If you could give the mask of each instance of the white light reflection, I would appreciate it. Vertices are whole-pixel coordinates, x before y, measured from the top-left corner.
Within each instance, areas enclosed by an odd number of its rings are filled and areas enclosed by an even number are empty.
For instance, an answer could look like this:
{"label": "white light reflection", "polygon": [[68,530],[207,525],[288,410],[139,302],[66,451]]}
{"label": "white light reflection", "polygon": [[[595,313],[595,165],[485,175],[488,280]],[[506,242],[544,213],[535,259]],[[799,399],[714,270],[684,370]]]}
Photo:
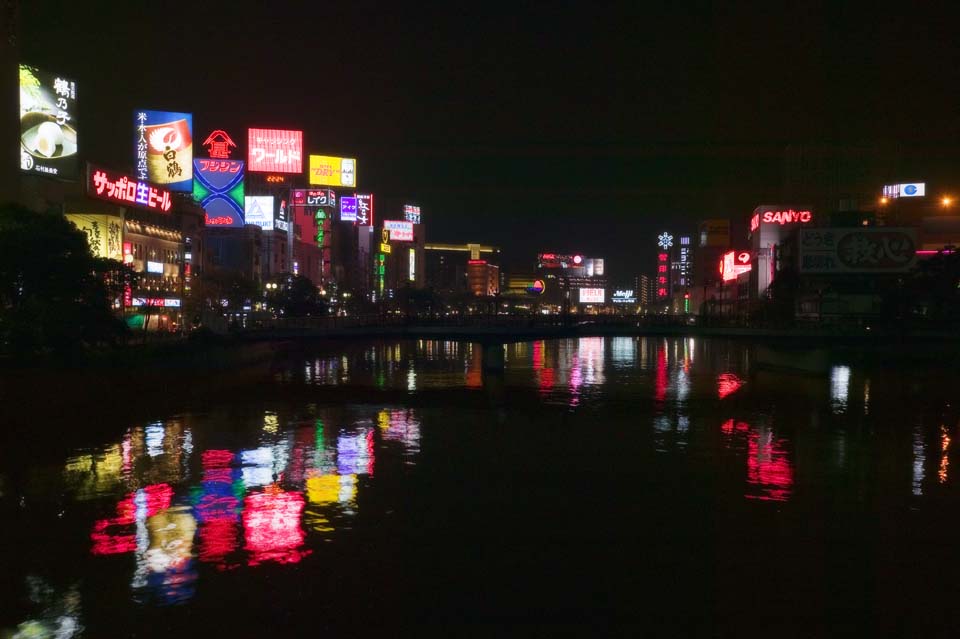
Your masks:
{"label": "white light reflection", "polygon": [[622,367],[631,366],[636,358],[636,338],[619,336],[611,338],[611,360],[614,367]]}
{"label": "white light reflection", "polygon": [[417,387],[417,375],[415,369],[415,365],[413,360],[408,361],[407,382],[407,391],[415,391]]}
{"label": "white light reflection", "polygon": [[864,414],[869,416],[870,400],[870,380],[866,379],[864,383],[864,394],[863,398],[864,408]]}
{"label": "white light reflection", "polygon": [[848,403],[850,372],[849,366],[834,366],[831,370],[831,398],[835,413],[842,412],[846,410]]}
{"label": "white light reflection", "polygon": [[157,422],[147,426],[145,430],[145,441],[147,448],[148,456],[155,457],[163,454],[163,445],[165,433],[163,423]]}
{"label": "white light reflection", "polygon": [[923,436],[919,426],[914,429],[913,441],[912,494],[920,497],[923,493],[924,470],[925,458]]}

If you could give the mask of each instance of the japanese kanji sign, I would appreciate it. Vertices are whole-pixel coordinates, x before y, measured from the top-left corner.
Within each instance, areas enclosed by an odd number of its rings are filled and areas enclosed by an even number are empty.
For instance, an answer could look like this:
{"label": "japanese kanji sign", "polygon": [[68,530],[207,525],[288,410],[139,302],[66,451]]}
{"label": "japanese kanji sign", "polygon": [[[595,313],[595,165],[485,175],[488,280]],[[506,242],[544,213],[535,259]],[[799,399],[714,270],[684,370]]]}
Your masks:
{"label": "japanese kanji sign", "polygon": [[248,129],[248,157],[247,170],[253,172],[284,173],[302,173],[303,169],[302,157],[303,139],[303,132],[291,130],[259,129],[252,128]]}
{"label": "japanese kanji sign", "polygon": [[186,113],[144,110],[135,110],[134,115],[134,148],[137,179],[163,185],[173,191],[189,192],[193,191],[193,162],[192,114]]}
{"label": "japanese kanji sign", "polygon": [[372,226],[374,223],[373,194],[356,194],[357,204],[356,224],[359,226]]}
{"label": "japanese kanji sign", "polygon": [[194,171],[195,175],[193,193],[193,198],[206,211],[206,226],[229,227],[238,228],[244,226],[244,162],[239,160],[198,158],[194,160]]}
{"label": "japanese kanji sign", "polygon": [[109,201],[123,206],[134,207],[163,212],[169,212],[172,206],[172,196],[170,191],[120,173],[88,165],[88,175],[86,183],[86,188],[88,196]]}
{"label": "japanese kanji sign", "polygon": [[25,65],[19,65],[20,95],[20,165],[23,172],[45,175],[65,180],[77,180],[79,176],[79,166],[77,156],[77,91],[75,82]]}
{"label": "japanese kanji sign", "polygon": [[123,220],[121,216],[95,214],[85,214],[69,213],[64,216],[79,229],[86,234],[91,251],[95,256],[119,261],[123,261],[122,244],[122,230]]}

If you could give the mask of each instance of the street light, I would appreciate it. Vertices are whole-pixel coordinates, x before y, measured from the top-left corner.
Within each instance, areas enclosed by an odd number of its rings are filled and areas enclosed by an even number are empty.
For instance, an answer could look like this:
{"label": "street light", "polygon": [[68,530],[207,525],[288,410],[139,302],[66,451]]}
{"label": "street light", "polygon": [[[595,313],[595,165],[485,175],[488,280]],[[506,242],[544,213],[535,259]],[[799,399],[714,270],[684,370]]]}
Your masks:
{"label": "street light", "polygon": [[948,208],[952,203],[952,198],[949,196],[943,196],[941,200],[941,204],[942,204],[944,208]]}

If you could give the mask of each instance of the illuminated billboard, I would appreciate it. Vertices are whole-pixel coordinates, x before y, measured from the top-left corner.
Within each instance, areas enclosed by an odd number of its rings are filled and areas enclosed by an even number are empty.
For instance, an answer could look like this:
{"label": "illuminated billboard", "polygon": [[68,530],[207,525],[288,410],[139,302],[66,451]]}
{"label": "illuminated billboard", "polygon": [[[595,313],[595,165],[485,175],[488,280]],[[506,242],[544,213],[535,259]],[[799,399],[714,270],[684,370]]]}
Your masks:
{"label": "illuminated billboard", "polygon": [[193,198],[206,212],[206,226],[213,227],[238,228],[244,226],[244,162],[240,160],[199,158],[194,160]]}
{"label": "illuminated billboard", "polygon": [[317,155],[309,155],[309,164],[308,183],[312,185],[349,187],[356,187],[356,160],[352,158],[345,158]]}
{"label": "illuminated billboard", "polygon": [[345,221],[356,222],[357,218],[357,198],[352,196],[342,196],[340,199],[340,220]]}
{"label": "illuminated billboard", "polygon": [[77,120],[77,99],[76,82],[21,63],[19,67],[20,163],[21,170],[27,173],[44,175],[66,180],[75,180],[79,179]]}
{"label": "illuminated billboard", "polygon": [[584,262],[583,256],[578,254],[572,255],[549,253],[538,254],[538,268],[577,268],[582,266]]}
{"label": "illuminated billboard", "polygon": [[145,110],[135,110],[134,115],[134,153],[137,177],[179,192],[192,192],[193,164],[192,114],[188,113]]}
{"label": "illuminated billboard", "polygon": [[273,230],[274,226],[274,196],[245,196],[245,207],[244,220],[246,224],[251,224],[259,226],[265,230]]}
{"label": "illuminated billboard", "polygon": [[579,302],[583,304],[601,304],[605,303],[605,289],[601,288],[579,288]]}
{"label": "illuminated billboard", "polygon": [[293,189],[291,194],[293,205],[297,206],[320,207],[327,207],[331,208],[336,207],[337,202],[336,197],[336,193],[330,189]]}
{"label": "illuminated billboard", "polygon": [[413,225],[411,222],[395,220],[384,220],[383,224],[383,228],[389,232],[391,241],[413,241]]}
{"label": "illuminated billboard", "polygon": [[751,232],[755,231],[760,228],[761,224],[766,225],[771,225],[775,224],[780,226],[798,224],[806,224],[812,222],[812,212],[808,210],[802,210],[798,211],[791,208],[786,210],[767,210],[760,212],[756,212],[751,219],[750,228]]}
{"label": "illuminated billboard", "polygon": [[408,253],[408,280],[412,282],[416,280],[416,250],[413,248],[409,248]]}
{"label": "illuminated billboard", "polygon": [[90,196],[124,206],[130,206],[168,213],[172,206],[172,196],[171,191],[154,186],[147,182],[138,180],[120,173],[88,165],[86,184],[86,192]]}
{"label": "illuminated billboard", "polygon": [[883,196],[889,198],[912,197],[925,197],[925,183],[907,183],[887,185],[883,186]]}
{"label": "illuminated billboard", "polygon": [[404,219],[415,224],[421,224],[421,210],[419,206],[411,205],[404,205],[403,209],[404,213]]}
{"label": "illuminated billboard", "polygon": [[247,170],[251,172],[282,173],[302,173],[303,169],[302,157],[303,143],[303,132],[298,130],[285,130],[250,128],[248,132],[248,155]]}
{"label": "illuminated billboard", "polygon": [[357,218],[356,223],[360,226],[372,226],[374,223],[374,207],[372,194],[357,194]]}
{"label": "illuminated billboard", "polygon": [[748,272],[752,270],[752,254],[748,251],[729,251],[723,255],[719,265],[719,271],[723,281],[729,281],[736,280],[740,274]]}
{"label": "illuminated billboard", "polygon": [[93,214],[66,214],[65,218],[86,234],[92,254],[97,257],[123,261],[122,242],[122,231],[123,219],[118,216]]}
{"label": "illuminated billboard", "polygon": [[613,292],[611,300],[613,304],[632,304],[637,302],[637,298],[633,289],[618,289]]}
{"label": "illuminated billboard", "polygon": [[855,227],[851,228],[802,229],[800,235],[800,273],[838,274],[843,273],[901,273],[909,271],[915,265],[917,241],[916,230],[912,228],[878,227]]}

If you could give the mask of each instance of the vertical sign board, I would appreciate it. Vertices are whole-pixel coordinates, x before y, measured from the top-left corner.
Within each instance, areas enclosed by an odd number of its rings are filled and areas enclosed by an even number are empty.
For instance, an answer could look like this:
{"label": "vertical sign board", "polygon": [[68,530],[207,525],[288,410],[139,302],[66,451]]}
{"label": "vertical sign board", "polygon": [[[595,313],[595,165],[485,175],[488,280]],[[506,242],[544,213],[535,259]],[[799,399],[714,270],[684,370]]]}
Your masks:
{"label": "vertical sign board", "polygon": [[206,226],[211,227],[239,228],[244,225],[244,204],[245,200],[244,183],[244,162],[239,160],[198,158],[194,160],[193,198],[206,212]]}
{"label": "vertical sign board", "polygon": [[247,170],[251,172],[280,173],[302,173],[303,169],[302,157],[303,143],[303,132],[298,130],[285,130],[250,128],[248,132],[248,155]]}
{"label": "vertical sign board", "polygon": [[60,179],[75,181],[81,176],[78,160],[77,97],[76,82],[23,64],[19,68],[20,166],[25,173],[44,175]]}
{"label": "vertical sign board", "polygon": [[340,201],[340,220],[344,222],[352,222],[356,223],[357,219],[357,210],[358,206],[357,197],[353,196],[341,196]]}
{"label": "vertical sign board", "polygon": [[357,218],[356,222],[358,226],[374,226],[374,207],[372,194],[357,194]]}
{"label": "vertical sign board", "polygon": [[413,248],[408,248],[408,281],[414,282],[416,278],[416,250]]}
{"label": "vertical sign board", "polygon": [[137,178],[161,185],[173,191],[184,192],[193,192],[193,159],[192,114],[187,113],[145,110],[135,110],[134,115],[134,153]]}
{"label": "vertical sign board", "polygon": [[690,280],[690,274],[692,269],[691,240],[691,236],[680,236],[680,245],[679,250],[680,254],[679,265],[679,286],[688,286],[692,283]]}

